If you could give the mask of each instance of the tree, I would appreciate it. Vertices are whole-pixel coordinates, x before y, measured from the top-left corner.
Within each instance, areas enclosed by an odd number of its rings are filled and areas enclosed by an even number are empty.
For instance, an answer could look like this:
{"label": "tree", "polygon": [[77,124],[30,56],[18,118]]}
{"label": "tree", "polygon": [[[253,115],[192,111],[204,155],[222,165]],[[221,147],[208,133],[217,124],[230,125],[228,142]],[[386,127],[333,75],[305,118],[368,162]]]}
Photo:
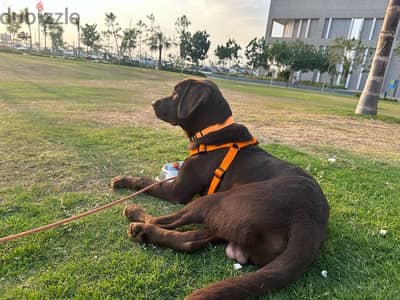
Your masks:
{"label": "tree", "polygon": [[47,38],[48,30],[50,26],[50,24],[53,24],[54,22],[54,20],[51,15],[50,15],[46,13],[42,15],[40,19],[40,23],[43,28],[44,38],[44,48],[46,51],[47,47]]}
{"label": "tree", "polygon": [[312,63],[313,67],[312,69],[314,70],[318,70],[321,74],[329,71],[329,61],[327,53],[327,51],[321,48],[315,52]]}
{"label": "tree", "polygon": [[316,70],[318,70],[322,73],[328,71],[328,59],[326,51],[322,49],[316,49],[315,46],[307,44],[301,41],[289,43],[278,41],[268,45],[269,59],[273,64],[285,69],[285,80],[290,81],[294,72],[298,71],[305,72]]}
{"label": "tree", "polygon": [[103,34],[108,40],[108,49],[110,49],[110,38],[113,38],[115,43],[115,47],[117,54],[118,59],[120,56],[120,51],[119,40],[121,37],[120,32],[122,29],[116,21],[116,15],[111,12],[110,13],[106,13],[105,24],[107,26],[107,30],[103,32]]}
{"label": "tree", "polygon": [[27,24],[29,32],[30,49],[32,49],[32,38],[31,23],[29,10],[30,9],[26,8],[22,11],[22,15],[25,23]]}
{"label": "tree", "polygon": [[355,113],[357,114],[376,115],[378,111],[378,103],[386,69],[389,62],[389,58],[392,48],[393,42],[395,38],[396,30],[399,25],[400,17],[400,0],[390,0],[387,8],[382,27],[379,37],[377,47],[367,81],[358,103]]}
{"label": "tree", "polygon": [[126,51],[128,51],[130,60],[132,57],[132,50],[136,48],[137,46],[137,41],[138,30],[136,29],[125,29],[123,32],[122,40],[121,45],[121,55],[124,55]]}
{"label": "tree", "polygon": [[276,41],[276,42],[269,44],[268,48],[270,56],[270,60],[273,64],[278,66],[279,67],[285,66],[288,65],[292,55],[290,45],[284,41]]}
{"label": "tree", "polygon": [[291,56],[288,62],[291,71],[296,71],[307,72],[311,70],[314,70],[315,66],[315,60],[317,53],[316,48],[312,45],[306,44],[301,41],[297,41],[290,44],[289,47],[291,52]]}
{"label": "tree", "polygon": [[236,40],[229,38],[224,47],[224,45],[218,45],[215,51],[215,54],[219,59],[222,63],[224,66],[226,61],[230,61],[233,59],[238,59],[239,57],[239,50],[241,50],[241,46],[234,41]]}
{"label": "tree", "polygon": [[269,67],[269,61],[270,55],[268,46],[266,45],[264,37],[262,37],[258,39],[256,38],[252,39],[246,47],[245,51],[245,55],[247,59],[247,64],[254,69],[257,69],[262,68],[266,71]]}
{"label": "tree", "polygon": [[143,38],[143,34],[145,33],[147,26],[142,20],[139,20],[137,24],[137,35],[139,38],[139,58],[141,62],[142,60],[142,50]]}
{"label": "tree", "polygon": [[207,56],[208,51],[210,47],[211,43],[209,39],[209,35],[205,30],[203,31],[198,31],[193,34],[193,36],[190,40],[190,47],[187,54],[196,65],[198,65],[200,61],[204,60]]}
{"label": "tree", "polygon": [[160,29],[161,28],[155,28],[151,36],[149,37],[148,42],[148,46],[149,46],[151,50],[156,51],[158,50],[158,69],[162,69],[162,53],[163,49],[169,49],[172,45],[171,41],[170,40]]}
{"label": "tree", "polygon": [[16,13],[14,12],[10,14],[7,14],[6,19],[6,29],[7,31],[10,35],[13,46],[15,46],[15,38],[21,28],[20,22],[17,22]]}
{"label": "tree", "polygon": [[[190,54],[192,47],[192,39],[191,34],[188,30],[188,27],[192,24],[186,15],[183,15],[177,19],[175,23],[177,33],[179,34],[179,56],[184,59],[191,55]],[[204,38],[198,34],[198,35],[195,40],[199,40],[199,38]]]}
{"label": "tree", "polygon": [[93,49],[95,48],[96,44],[100,39],[100,35],[97,30],[97,25],[95,24],[91,25],[87,24],[84,25],[86,26],[81,27],[82,35],[82,41],[85,46],[87,46],[87,52],[89,55],[89,50],[90,48]]}
{"label": "tree", "polygon": [[49,26],[50,36],[52,43],[52,52],[55,53],[63,44],[63,36],[64,30],[62,26],[60,24],[56,23],[51,23]]}
{"label": "tree", "polygon": [[148,36],[147,41],[147,43],[150,48],[150,50],[154,51],[158,51],[158,61],[157,68],[160,69],[162,68],[162,51],[165,49],[169,49],[172,45],[171,39],[166,36],[161,30],[160,26],[159,25],[155,25],[155,16],[152,14],[148,15],[147,16],[147,17],[150,22],[150,26],[148,26],[147,31]]}
{"label": "tree", "polygon": [[345,39],[341,37],[337,37],[328,48],[328,55],[330,68],[330,72],[334,75],[337,65],[341,65],[341,69],[342,69],[340,73],[341,77],[340,83],[345,86],[348,76],[352,69],[357,67],[363,60],[364,55],[360,55],[360,53],[364,52],[365,48],[360,40],[352,39]]}

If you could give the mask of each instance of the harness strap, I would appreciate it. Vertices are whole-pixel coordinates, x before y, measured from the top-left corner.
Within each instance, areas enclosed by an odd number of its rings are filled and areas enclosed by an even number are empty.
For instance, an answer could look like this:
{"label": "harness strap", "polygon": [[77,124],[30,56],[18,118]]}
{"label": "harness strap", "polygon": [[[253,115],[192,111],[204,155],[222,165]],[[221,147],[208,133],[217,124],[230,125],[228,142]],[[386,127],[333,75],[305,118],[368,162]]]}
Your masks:
{"label": "harness strap", "polygon": [[250,145],[254,145],[258,143],[256,139],[252,138],[251,140],[243,142],[229,143],[218,145],[209,145],[201,144],[195,149],[190,150],[189,154],[192,156],[200,153],[209,152],[226,148],[230,148],[234,145],[236,145],[241,149],[245,147]]}
{"label": "harness strap", "polygon": [[234,124],[234,120],[232,116],[231,116],[227,118],[224,123],[212,125],[196,133],[194,136],[190,137],[190,141],[194,141],[210,133],[218,131],[227,127],[233,124]]}
{"label": "harness strap", "polygon": [[211,195],[215,192],[219,185],[225,172],[227,171],[237,155],[240,149],[244,148],[248,146],[257,144],[259,142],[253,137],[250,141],[234,143],[230,143],[219,145],[205,145],[201,144],[197,149],[190,151],[190,156],[192,156],[200,153],[209,152],[221,149],[228,148],[229,149],[219,166],[215,171],[207,193],[207,195]]}
{"label": "harness strap", "polygon": [[207,195],[209,195],[214,194],[222,179],[222,177],[229,168],[232,163],[234,160],[237,154],[240,149],[235,143],[234,145],[230,147],[227,153],[217,169],[216,169],[207,193]]}

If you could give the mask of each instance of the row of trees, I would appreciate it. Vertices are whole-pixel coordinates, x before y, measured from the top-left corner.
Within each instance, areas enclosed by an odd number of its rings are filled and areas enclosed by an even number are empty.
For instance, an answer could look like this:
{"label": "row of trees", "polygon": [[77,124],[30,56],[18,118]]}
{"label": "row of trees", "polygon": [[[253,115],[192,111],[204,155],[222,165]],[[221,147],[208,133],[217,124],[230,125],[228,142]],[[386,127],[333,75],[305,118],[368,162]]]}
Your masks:
{"label": "row of trees", "polygon": [[[342,38],[335,39],[330,46],[325,48],[318,48],[300,41],[291,42],[277,41],[266,45],[264,38],[254,38],[247,45],[244,52],[249,67],[253,69],[260,69],[269,70],[271,65],[277,66],[281,70],[285,70],[287,75],[286,81],[292,77],[293,73],[298,71],[305,72],[317,70],[323,73],[328,72],[330,76],[332,85],[336,78],[340,75],[340,84],[344,85],[351,70],[359,65],[363,62],[365,54],[365,48],[358,39],[347,40]],[[227,62],[238,60],[241,46],[237,44],[235,40],[229,39],[225,45],[218,45],[214,53],[224,65]],[[336,67],[341,66],[341,71]]]}
{"label": "row of trees", "polygon": [[[81,21],[78,16],[72,22],[76,27],[77,33],[78,55],[82,52],[81,43],[85,46],[88,54],[100,51],[110,56],[114,53],[119,60],[125,56],[132,58],[133,51],[138,49],[140,60],[142,60],[144,47],[148,47],[150,50],[158,53],[158,66],[161,67],[162,55],[165,49],[169,49],[173,46],[179,47],[179,58],[182,60],[189,60],[196,64],[205,59],[209,50],[211,43],[209,39],[209,34],[205,30],[193,32],[188,31],[191,23],[185,14],[175,21],[175,28],[179,38],[172,38],[166,35],[157,23],[153,14],[146,16],[146,21],[139,20],[136,25],[129,28],[123,29],[119,24],[116,15],[112,12],[105,14],[105,30],[99,31],[97,24],[87,24],[81,25]],[[32,42],[31,25],[28,8],[18,13],[13,12],[6,17],[6,29],[11,39],[11,42],[14,47],[17,41],[25,43],[29,42],[29,47],[33,48]],[[52,50],[55,51],[64,45],[63,36],[64,30],[61,24],[55,22],[51,15],[45,13],[40,15],[38,19],[41,30],[44,36],[44,49],[47,50],[47,43],[48,37],[50,37]],[[22,24],[26,24],[28,32],[22,31]],[[40,37],[38,47],[40,48]]]}
{"label": "row of trees", "polygon": [[[15,13],[15,12],[5,15],[6,29],[10,35],[12,44],[15,45],[17,41],[29,42],[30,48],[34,47],[33,46],[32,39],[32,24],[30,18],[30,13],[27,7],[18,14]],[[51,15],[45,14],[40,14],[38,20],[44,34],[44,48],[47,49],[47,40],[49,35],[51,40],[53,50],[58,48],[63,45],[63,37],[64,29],[61,25],[57,23]],[[22,24],[26,24],[28,31],[21,31],[22,27]]]}
{"label": "row of trees", "polygon": [[[180,36],[178,40],[168,37],[156,23],[155,16],[151,14],[147,16],[147,22],[139,20],[135,27],[123,30],[116,20],[116,16],[112,13],[106,14],[105,23],[107,30],[102,32],[103,37],[106,42],[105,48],[108,53],[115,52],[118,58],[125,56],[132,58],[132,54],[135,49],[139,47],[139,58],[142,59],[142,50],[144,45],[149,47],[149,49],[158,53],[158,67],[161,68],[163,51],[174,46],[179,46],[179,57],[183,60],[189,60],[197,64],[206,58],[211,43],[209,39],[209,35],[205,30],[192,33],[189,30],[191,23],[185,14],[176,20],[175,24],[177,34]],[[87,51],[94,50],[99,47],[101,36],[97,29],[97,24],[86,24],[80,28],[82,34],[78,33],[78,38],[82,38],[83,44],[87,47]]]}
{"label": "row of trees", "polygon": [[[82,26],[79,17],[74,18],[73,23],[76,27],[78,44],[77,50],[79,55],[81,51],[81,40],[86,49],[87,54],[100,51],[111,57],[113,52],[118,60],[124,57],[132,58],[134,51],[138,51],[139,60],[143,59],[143,48],[147,47],[158,54],[158,68],[162,67],[162,56],[165,50],[174,46],[178,47],[179,52],[178,57],[181,63],[188,60],[197,65],[206,58],[211,44],[207,30],[190,32],[191,21],[184,14],[175,21],[175,28],[178,38],[171,38],[167,36],[156,22],[155,16],[151,14],[146,17],[146,21],[139,20],[135,26],[124,29],[120,26],[114,13],[105,13],[105,30],[99,31],[96,24],[86,24]],[[325,48],[317,48],[300,41],[292,42],[278,41],[267,45],[264,38],[253,38],[244,49],[244,55],[250,68],[269,70],[272,65],[277,66],[287,76],[286,81],[290,79],[296,71],[306,72],[316,70],[329,73],[332,85],[339,75],[340,76],[339,85],[345,85],[350,72],[365,60],[365,48],[359,40],[338,38]],[[32,49],[32,42],[31,25],[29,19],[29,11],[26,9],[21,11],[17,19],[14,12],[7,19],[7,29],[14,45],[17,40],[28,42]],[[55,51],[64,45],[63,39],[64,29],[49,15],[45,14],[39,16],[40,26],[44,35],[44,49],[47,49],[47,40],[50,36],[52,50]],[[214,53],[222,66],[231,65],[231,61],[238,65],[241,58],[240,52],[243,48],[231,37],[225,44],[217,45]],[[28,32],[21,31],[23,22],[27,25]]]}

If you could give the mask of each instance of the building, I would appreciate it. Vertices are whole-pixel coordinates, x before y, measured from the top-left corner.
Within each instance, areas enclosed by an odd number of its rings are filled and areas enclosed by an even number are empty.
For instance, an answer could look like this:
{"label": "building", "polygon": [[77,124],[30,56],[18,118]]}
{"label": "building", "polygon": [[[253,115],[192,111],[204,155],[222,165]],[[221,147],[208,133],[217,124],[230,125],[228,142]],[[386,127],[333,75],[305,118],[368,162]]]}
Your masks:
{"label": "building", "polygon": [[[362,64],[353,70],[347,79],[346,88],[353,90],[362,90],[368,76],[369,66],[374,54],[378,38],[387,6],[389,0],[309,0],[305,1],[291,0],[270,0],[265,38],[268,43],[278,40],[294,41],[298,39],[318,47],[326,47],[337,37],[361,39],[363,45],[367,47],[365,51]],[[400,81],[400,59],[393,50],[400,41],[400,26],[398,26],[396,36],[382,91],[392,97],[400,97],[400,88],[395,88],[393,83]],[[329,82],[328,74],[310,73],[301,75],[303,80],[314,80],[320,82]]]}

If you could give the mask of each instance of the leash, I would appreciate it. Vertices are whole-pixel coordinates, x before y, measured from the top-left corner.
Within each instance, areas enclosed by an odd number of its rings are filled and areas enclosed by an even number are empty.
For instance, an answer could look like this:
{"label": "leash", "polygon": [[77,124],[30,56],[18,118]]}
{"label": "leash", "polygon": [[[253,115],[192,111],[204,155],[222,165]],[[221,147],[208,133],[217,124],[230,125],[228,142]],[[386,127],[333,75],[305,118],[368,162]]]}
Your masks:
{"label": "leash", "polygon": [[117,200],[94,209],[85,212],[53,223],[42,226],[26,231],[16,234],[0,238],[0,244],[9,241],[17,239],[39,232],[51,229],[52,228],[60,226],[93,214],[109,208],[116,205],[135,197],[145,192],[153,187],[161,184],[167,181],[173,180],[176,176],[154,183],[136,192]]}

